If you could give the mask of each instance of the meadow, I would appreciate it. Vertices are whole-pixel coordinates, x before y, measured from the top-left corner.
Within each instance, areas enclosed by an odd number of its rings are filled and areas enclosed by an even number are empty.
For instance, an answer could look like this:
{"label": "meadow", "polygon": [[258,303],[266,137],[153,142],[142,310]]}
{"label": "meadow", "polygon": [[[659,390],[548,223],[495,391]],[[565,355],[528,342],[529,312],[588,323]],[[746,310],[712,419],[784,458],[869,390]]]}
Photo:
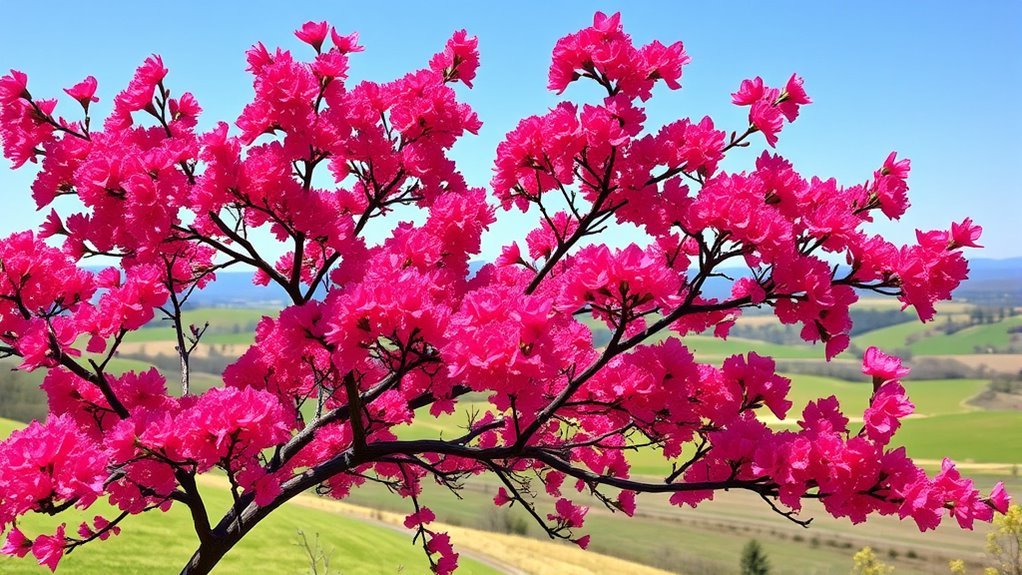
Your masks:
{"label": "meadow", "polygon": [[[586,524],[594,551],[679,573],[732,573],[741,548],[750,537],[760,541],[775,566],[774,574],[843,574],[849,571],[853,552],[864,545],[872,545],[904,575],[943,573],[949,558],[982,559],[982,532],[965,532],[951,528],[920,536],[913,525],[884,518],[859,527],[831,518],[810,503],[804,513],[817,519],[807,531],[775,515],[759,500],[742,493],[722,493],[696,510],[680,510],[653,496],[643,496],[638,516],[629,520],[594,503]],[[343,573],[424,573],[424,559],[407,532],[396,532],[380,518],[407,513],[407,502],[377,485],[356,489],[348,501],[363,507],[329,507],[333,503],[314,498],[288,505],[259,528],[215,573],[247,573],[254,564],[274,573],[308,573],[307,559],[295,545],[299,527],[311,535],[318,533],[323,547],[332,548]],[[999,474],[981,477],[981,486],[1005,478],[1018,489],[1017,470],[1022,461],[1022,411],[986,411],[969,402],[990,384],[986,377],[907,380],[903,382],[916,408],[894,440],[929,469],[935,469],[944,455],[957,459],[968,474]],[[494,508],[491,501],[497,485],[486,479],[472,479],[457,495],[436,486],[428,485],[423,498],[452,529],[462,529],[472,544],[463,548],[487,562],[464,561],[468,573],[602,572],[596,567],[583,567],[581,556],[565,555],[573,547],[507,535],[541,536],[520,511]],[[175,509],[164,517],[132,517],[122,537],[75,553],[67,561],[73,573],[170,573],[193,551],[187,515]],[[922,356],[956,356],[1011,344],[1022,317],[1011,317],[946,333],[936,325],[909,321],[860,334],[852,340],[860,350],[872,345]],[[764,422],[779,429],[794,425],[809,400],[835,395],[851,418],[853,429],[873,390],[866,377],[857,382],[792,371],[791,410],[783,422],[764,416]],[[200,309],[186,312],[185,323],[210,324],[198,354],[238,354],[252,341],[252,328],[268,309]],[[821,346],[785,345],[734,336],[725,341],[706,336],[689,336],[683,339],[699,360],[718,364],[728,355],[753,351],[787,361],[787,367],[822,363]],[[398,431],[403,438],[449,437],[461,431],[471,415],[490,409],[484,394],[464,397],[456,413],[434,418],[423,412],[412,425]],[[173,352],[173,331],[158,321],[125,340],[133,359],[116,358],[111,364],[115,372],[150,367],[139,355]],[[628,453],[634,474],[661,477],[671,468],[658,451],[648,448]],[[40,573],[39,569],[27,562],[0,562],[3,573]],[[193,384],[202,389],[219,384],[218,374],[193,372]],[[210,508],[223,508],[229,499],[225,491],[209,487]],[[556,572],[525,560],[537,556],[560,558]],[[968,317],[969,306],[958,303],[947,309],[958,321]],[[0,418],[0,436],[22,424]],[[161,541],[161,554],[145,553],[153,540]],[[841,362],[858,364],[854,353],[844,353]],[[636,565],[605,572],[640,572]],[[992,363],[1012,355],[984,354]],[[169,388],[176,389],[175,374],[167,373]],[[764,323],[763,316],[748,316],[749,323]],[[34,527],[45,522],[35,518],[25,524]],[[598,563],[607,568],[610,558]]]}
{"label": "meadow", "polygon": [[[424,575],[430,572],[420,546],[412,541],[412,533],[401,525],[410,504],[388,513],[340,503],[309,494],[297,497],[258,525],[212,572],[218,575],[247,575],[253,573],[271,573],[275,575],[306,575],[310,572],[308,555],[300,546],[302,532],[332,559],[330,574],[357,575]],[[122,534],[101,542],[94,542],[66,556],[60,565],[61,572],[79,575],[151,575],[177,572],[194,550],[196,542],[187,510],[178,504],[167,513],[151,512],[124,520]],[[455,525],[434,524],[435,528],[450,531],[462,555],[459,572],[471,575],[496,575],[504,573],[535,573],[539,575],[609,575],[628,572],[637,575],[667,575],[666,572],[593,553],[585,553],[574,546],[496,534]],[[229,508],[230,497],[225,478],[214,475],[201,477],[200,485],[207,508],[212,512]],[[0,557],[0,573],[16,575],[36,575],[50,572],[32,561]],[[98,514],[110,518],[117,512],[99,502],[87,511],[72,510],[60,516],[59,521],[68,523],[69,532],[79,523]],[[30,536],[56,529],[56,518],[32,514],[21,519],[18,526]],[[0,418],[0,440],[25,424]]]}

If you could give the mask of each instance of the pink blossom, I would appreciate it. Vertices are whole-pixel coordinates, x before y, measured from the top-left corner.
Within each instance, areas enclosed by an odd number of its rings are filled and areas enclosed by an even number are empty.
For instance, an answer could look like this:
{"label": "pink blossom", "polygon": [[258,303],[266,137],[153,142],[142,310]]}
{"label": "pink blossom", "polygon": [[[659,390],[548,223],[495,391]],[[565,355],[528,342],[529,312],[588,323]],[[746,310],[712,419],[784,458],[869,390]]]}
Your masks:
{"label": "pink blossom", "polygon": [[137,69],[133,78],[128,87],[114,98],[115,109],[113,118],[119,118],[130,125],[130,113],[142,110],[153,105],[153,100],[156,88],[166,75],[168,71],[164,66],[162,58],[156,54],[146,59],[144,63]]}
{"label": "pink blossom", "polygon": [[[871,176],[850,185],[796,171],[794,160],[763,152],[745,169],[724,159],[759,131],[771,147],[810,99],[798,74],[775,88],[756,77],[741,82],[731,101],[748,108],[748,122],[731,137],[709,117],[672,118],[652,128],[646,104],[659,82],[678,90],[689,58],[681,41],[635,43],[617,14],[595,13],[591,25],[556,40],[551,56],[548,87],[560,95],[550,109],[518,121],[497,146],[490,191],[471,186],[455,149],[483,123],[453,84],[478,81],[478,40],[460,29],[419,68],[385,81],[349,81],[349,54],[362,51],[357,34],[341,35],[326,22],[308,22],[294,34],[317,51],[307,56],[258,43],[245,53],[253,94],[239,115],[197,130],[202,109],[192,92],[174,82],[159,56],[148,57],[117,97],[105,122],[91,116],[97,85],[92,77],[64,91],[83,106],[88,117],[76,123],[57,116],[56,99],[32,96],[25,73],[0,76],[0,142],[12,164],[39,163],[31,194],[40,210],[69,195],[39,228],[0,239],[0,353],[16,356],[19,371],[40,369],[50,415],[0,441],[0,526],[10,531],[0,553],[35,557],[50,568],[83,541],[58,533],[29,539],[18,528],[24,515],[88,507],[101,499],[131,515],[189,502],[193,476],[218,469],[228,476],[241,502],[268,512],[311,484],[340,499],[373,477],[395,485],[397,496],[419,498],[433,476],[466,477],[498,470],[506,477],[535,477],[553,502],[498,488],[493,504],[523,504],[583,549],[591,540],[572,531],[583,525],[588,508],[569,501],[567,490],[597,490],[611,507],[633,516],[638,492],[669,490],[671,504],[696,506],[723,489],[767,490],[782,511],[800,511],[804,497],[817,497],[826,513],[857,523],[875,515],[899,515],[927,531],[949,516],[964,529],[1006,510],[1010,499],[1000,483],[986,496],[948,460],[932,479],[897,446],[897,431],[914,408],[899,380],[909,373],[899,359],[869,347],[862,368],[876,386],[861,419],[831,396],[808,402],[794,426],[769,427],[759,417],[791,419],[791,384],[772,359],[752,352],[708,363],[702,333],[724,338],[751,306],[768,309],[831,360],[850,346],[853,307],[863,289],[892,294],[927,322],[969,274],[964,247],[977,247],[982,229],[967,218],[917,235],[904,247],[865,231],[877,212],[896,220],[907,211],[910,162],[891,154]],[[215,280],[224,265],[248,270],[289,304],[257,321],[251,347],[223,371],[224,385],[180,395],[158,370],[110,372],[120,341],[186,303],[182,344],[188,349],[203,327],[188,325],[190,298]],[[459,560],[448,534],[433,532],[436,514],[422,506],[404,522],[419,535],[436,573],[451,573]],[[484,402],[455,446],[446,435],[408,443],[400,426],[464,410],[468,403]],[[498,204],[532,217],[492,263],[480,264]],[[638,439],[653,444],[669,480],[658,487],[636,474],[627,455]],[[109,519],[75,522],[80,539],[103,539],[120,531]],[[117,265],[89,272],[81,262],[101,254]],[[573,99],[566,89],[578,79],[592,85]],[[630,229],[644,240],[614,242]],[[729,283],[712,298],[709,282]]]}
{"label": "pink blossom", "polygon": [[750,105],[762,98],[766,92],[762,78],[758,76],[752,79],[746,79],[741,82],[739,90],[732,94],[732,103],[741,106]]}
{"label": "pink blossom", "polygon": [[803,85],[805,80],[796,74],[793,74],[787,82],[780,96],[780,101],[778,107],[789,122],[793,122],[797,118],[800,106],[812,103],[812,101],[805,92]]}
{"label": "pink blossom", "polygon": [[32,549],[32,541],[25,536],[16,526],[8,534],[4,545],[0,550],[0,554],[17,557],[25,557]]}
{"label": "pink blossom", "polygon": [[331,36],[334,46],[343,54],[355,52],[362,52],[365,47],[358,45],[359,33],[355,32],[348,35],[342,35],[337,32],[336,29],[331,29]]}
{"label": "pink blossom", "polygon": [[1006,493],[1003,482],[997,482],[994,487],[989,498],[990,505],[999,513],[1006,513],[1012,497]]}
{"label": "pink blossom", "polygon": [[295,32],[295,36],[300,40],[312,46],[319,53],[323,43],[330,32],[331,28],[326,21],[320,22],[309,21],[302,25],[300,29]]}
{"label": "pink blossom", "polygon": [[950,234],[951,238],[949,245],[949,249],[954,249],[962,247],[969,247],[978,248],[983,247],[975,243],[982,233],[982,227],[973,224],[971,218],[966,218],[959,224],[952,221]]}
{"label": "pink blossom", "polygon": [[640,49],[640,55],[645,61],[648,71],[648,79],[662,79],[673,91],[681,88],[679,81],[682,75],[682,67],[690,62],[691,58],[685,53],[682,42],[676,42],[667,47],[658,41],[655,40]]}
{"label": "pink blossom", "polygon": [[569,500],[564,498],[559,498],[555,504],[556,514],[548,514],[548,519],[552,521],[558,521],[570,528],[577,528],[583,525],[585,516],[589,510],[588,507],[576,505]]}
{"label": "pink blossom", "polygon": [[865,429],[867,436],[882,445],[886,445],[900,426],[900,420],[913,412],[914,406],[908,399],[906,392],[900,384],[894,380],[882,385],[872,398],[869,406],[864,414]]}
{"label": "pink blossom", "polygon": [[56,570],[57,565],[63,556],[66,541],[65,536],[65,524],[61,524],[54,535],[41,535],[33,542],[31,551],[36,558],[39,564],[47,567],[52,571]]}
{"label": "pink blossom", "polygon": [[461,81],[471,88],[479,65],[478,38],[468,36],[466,30],[458,30],[446,43],[444,51],[435,55],[429,62],[431,70],[443,76],[446,81]]}
{"label": "pink blossom", "polygon": [[623,490],[619,495],[617,501],[617,507],[630,517],[633,516],[636,510],[636,502],[635,504],[636,495],[636,491]]}
{"label": "pink blossom", "polygon": [[16,100],[30,97],[27,88],[28,78],[25,73],[12,69],[8,75],[0,77],[0,103],[9,104]]}
{"label": "pink blossom", "polygon": [[427,551],[431,554],[438,554],[439,556],[435,563],[435,567],[434,571],[439,575],[449,575],[456,570],[459,554],[455,553],[451,544],[449,535],[446,533],[433,533],[426,544]]}
{"label": "pink blossom", "polygon": [[773,148],[777,141],[777,133],[781,131],[785,120],[790,123],[796,119],[801,105],[812,103],[803,88],[803,78],[793,74],[783,90],[767,87],[761,77],[743,80],[738,91],[732,94],[732,103],[741,106],[750,106],[749,121],[752,128],[763,133],[769,145]]}
{"label": "pink blossom", "polygon": [[348,64],[346,56],[337,51],[332,50],[328,52],[319,54],[312,66],[312,70],[320,77],[332,79],[346,77],[348,68]]}
{"label": "pink blossom", "polygon": [[90,103],[98,102],[99,98],[95,96],[97,85],[97,80],[92,76],[88,76],[73,87],[63,90],[70,96],[81,104],[83,108],[87,111]]}
{"label": "pink blossom", "polygon": [[909,374],[911,370],[903,366],[900,358],[886,354],[874,346],[870,346],[866,351],[863,358],[862,374],[873,376],[874,385],[878,386],[884,382],[901,379]]}
{"label": "pink blossom", "polygon": [[874,173],[873,191],[880,205],[882,211],[888,218],[897,219],[903,215],[909,206],[907,195],[908,188],[907,179],[910,169],[910,159],[895,160],[896,152],[892,152],[885,161],[882,168]]}
{"label": "pink blossom", "polygon": [[414,513],[407,516],[404,521],[404,524],[406,528],[410,529],[425,525],[433,522],[436,518],[435,514],[428,508],[423,507]]}
{"label": "pink blossom", "polygon": [[502,506],[512,501],[512,499],[504,487],[499,487],[495,496],[494,497],[494,504],[498,506]]}

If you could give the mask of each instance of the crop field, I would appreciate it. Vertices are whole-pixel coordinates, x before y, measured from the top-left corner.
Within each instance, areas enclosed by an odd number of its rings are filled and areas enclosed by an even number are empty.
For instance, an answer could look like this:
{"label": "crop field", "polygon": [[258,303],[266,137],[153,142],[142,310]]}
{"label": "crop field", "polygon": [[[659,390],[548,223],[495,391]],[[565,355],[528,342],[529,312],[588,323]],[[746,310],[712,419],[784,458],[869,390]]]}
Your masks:
{"label": "crop field", "polygon": [[[988,383],[984,380],[917,380],[907,379],[902,383],[916,407],[915,414],[930,417],[971,411],[975,409],[964,402],[979,393]],[[855,383],[819,376],[796,374],[787,374],[792,380],[792,390],[789,396],[793,403],[793,407],[789,414],[789,419],[798,417],[805,405],[811,400],[832,395],[836,396],[849,416],[854,416],[857,410],[860,414],[867,405],[872,392],[872,386],[869,382]]]}
{"label": "crop field", "polygon": [[903,422],[903,427],[895,438],[907,447],[909,455],[920,458],[937,459],[946,456],[966,462],[1022,464],[1022,412],[983,412],[962,413],[930,418],[910,419]]}
{"label": "crop field", "polygon": [[[1022,372],[1022,353],[1008,354],[955,354],[952,359],[971,368],[978,369],[984,369],[1004,374],[1017,374]],[[916,358],[937,357],[948,357],[946,356],[916,356]]]}

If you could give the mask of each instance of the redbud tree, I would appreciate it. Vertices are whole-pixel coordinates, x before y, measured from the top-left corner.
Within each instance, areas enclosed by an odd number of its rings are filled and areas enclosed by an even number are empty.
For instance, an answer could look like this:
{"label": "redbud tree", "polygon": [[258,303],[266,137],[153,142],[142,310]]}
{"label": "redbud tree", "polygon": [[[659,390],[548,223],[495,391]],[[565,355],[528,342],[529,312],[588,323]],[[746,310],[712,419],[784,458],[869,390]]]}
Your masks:
{"label": "redbud tree", "polygon": [[[749,123],[729,133],[708,117],[648,127],[643,107],[660,83],[677,90],[688,58],[681,43],[635,45],[616,16],[597,14],[592,25],[556,42],[548,86],[560,96],[576,82],[593,82],[606,95],[581,104],[566,99],[542,115],[524,118],[498,146],[490,189],[470,187],[449,154],[453,144],[482,125],[456,85],[471,87],[479,64],[476,38],[457,31],[425,67],[389,83],[347,83],[348,58],[363,49],[357,38],[312,21],[296,32],[311,60],[258,44],[246,53],[255,95],[235,122],[197,132],[200,105],[190,93],[173,90],[161,57],[146,59],[102,123],[90,116],[98,85],[92,76],[67,90],[70,118],[56,114],[57,100],[38,97],[18,70],[0,78],[0,137],[12,165],[41,164],[31,190],[40,210],[55,204],[41,228],[0,239],[0,353],[20,358],[20,371],[44,370],[50,415],[0,442],[0,530],[6,534],[2,554],[33,557],[53,570],[68,552],[117,534],[125,517],[183,505],[190,512],[198,547],[181,573],[207,574],[253,527],[293,497],[311,489],[341,499],[368,480],[383,481],[410,502],[406,525],[436,574],[455,571],[458,555],[422,495],[427,480],[456,489],[469,476],[488,475],[501,485],[493,504],[522,506],[550,536],[586,546],[584,500],[633,515],[638,493],[665,493],[673,504],[696,506],[723,489],[752,491],[779,513],[798,523],[803,499],[818,499],[827,513],[861,523],[872,513],[910,518],[927,531],[950,515],[965,529],[1008,506],[1002,486],[984,496],[948,462],[931,478],[890,441],[912,406],[899,380],[908,373],[899,360],[871,347],[862,368],[874,383],[860,423],[852,425],[833,396],[810,402],[801,415],[790,414],[789,379],[776,373],[774,360],[750,352],[713,364],[696,362],[683,337],[708,331],[722,338],[745,309],[765,307],[832,358],[849,346],[850,308],[864,289],[897,298],[926,322],[969,271],[960,249],[975,245],[981,230],[967,219],[945,231],[918,232],[915,245],[898,246],[861,228],[878,217],[897,219],[905,212],[909,161],[891,154],[863,184],[800,176],[790,161],[769,152],[750,158],[746,171],[727,173],[718,164],[762,136],[770,147],[810,100],[797,74],[773,88],[758,77],[741,82],[731,100],[748,111]],[[260,320],[253,345],[222,373],[223,385],[196,395],[190,386],[189,359],[203,333],[182,320],[182,306],[226,268],[250,268],[257,283],[278,285],[289,302],[277,315]],[[123,341],[158,315],[174,325],[182,379],[169,384],[157,370],[112,374],[109,364]],[[473,274],[469,265],[498,209],[531,213],[537,226]],[[487,398],[489,410],[470,418],[460,436],[402,440],[400,430],[416,420],[453,412],[469,392]],[[102,516],[40,534],[24,534],[17,521],[26,514],[88,509],[101,501]],[[234,499],[229,508],[209,513],[196,476],[216,470],[226,476]],[[634,448],[655,451],[665,463],[660,477],[633,476],[627,455]],[[723,299],[704,296],[705,282],[736,266],[747,268]],[[600,235],[613,226],[638,226],[644,241],[611,250]],[[388,223],[385,217],[403,205],[422,210],[424,223]],[[266,232],[289,250],[279,259],[266,257],[256,232]],[[777,432],[757,417],[798,418],[797,426]],[[95,273],[81,266],[100,254],[118,263]],[[591,325],[607,326],[610,341],[595,346]],[[372,227],[386,231],[380,243],[365,240]]]}

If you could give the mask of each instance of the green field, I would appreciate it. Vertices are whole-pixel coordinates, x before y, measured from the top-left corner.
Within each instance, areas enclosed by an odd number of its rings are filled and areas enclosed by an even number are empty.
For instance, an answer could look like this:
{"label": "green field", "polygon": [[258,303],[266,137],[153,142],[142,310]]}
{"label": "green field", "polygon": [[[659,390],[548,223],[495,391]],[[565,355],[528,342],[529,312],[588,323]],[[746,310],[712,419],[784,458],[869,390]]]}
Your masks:
{"label": "green field", "polygon": [[1015,316],[997,322],[972,326],[950,334],[942,333],[940,319],[933,323],[925,324],[915,321],[895,325],[865,333],[853,338],[853,342],[862,349],[872,345],[888,351],[906,348],[916,355],[949,355],[983,353],[988,348],[1003,348],[1011,342],[1009,330],[1022,326],[1022,316]]}
{"label": "green field", "polygon": [[25,424],[23,423],[4,418],[0,418],[0,439],[5,438],[14,430],[22,428]]}
{"label": "green field", "polygon": [[761,355],[782,359],[824,359],[824,351],[822,346],[800,345],[787,345],[775,344],[762,341],[735,337],[730,337],[726,340],[717,339],[711,336],[690,336],[682,337],[682,342],[696,355],[703,359],[711,357],[720,358],[738,354],[745,354],[751,351]]}
{"label": "green field", "polygon": [[[299,547],[297,531],[301,529],[311,538],[318,534],[323,550],[332,550],[333,565],[346,575],[370,575],[380,573],[427,574],[428,565],[420,547],[412,543],[411,535],[322,510],[286,505],[262,522],[223,561],[214,572],[221,575],[258,573],[291,574],[309,574],[307,557]],[[94,542],[67,556],[60,564],[60,572],[83,575],[175,573],[190,557],[196,543],[187,509],[177,504],[169,513],[151,512],[124,520],[122,534],[103,542]],[[54,530],[59,521],[68,523],[71,533],[82,520],[100,514],[109,518],[115,515],[106,507],[98,504],[87,511],[72,510],[54,518],[32,514],[20,520],[19,525],[29,536]],[[29,558],[22,560],[4,557],[0,561],[0,572],[7,574],[40,574],[50,572]],[[203,493],[207,507],[214,511],[229,508],[230,498],[226,490],[204,486]],[[500,572],[470,559],[462,558],[463,572],[480,575],[492,575]],[[0,418],[0,437],[4,437],[24,424]]]}
{"label": "green field", "polygon": [[[202,341],[209,343],[250,343],[253,337],[255,324],[265,315],[276,316],[275,310],[255,308],[200,308],[192,310],[186,310],[183,315],[183,322],[185,326],[193,324],[200,328],[208,321],[209,327]],[[172,341],[177,338],[170,323],[158,316],[146,326],[128,335],[124,340],[132,342],[163,341]]]}
{"label": "green field", "polygon": [[[420,547],[412,543],[411,533],[402,533],[326,511],[288,505],[281,508],[255,528],[222,562],[214,572],[219,575],[261,573],[301,575],[309,573],[307,556],[297,545],[299,528],[311,538],[318,534],[322,549],[332,550],[332,566],[346,575],[371,575],[381,573],[427,574],[428,564]],[[60,571],[77,575],[136,574],[175,573],[190,557],[196,543],[187,509],[177,504],[169,513],[151,512],[124,521],[122,534],[103,542],[94,542],[71,554],[61,562]],[[29,559],[22,560],[0,558],[0,571],[6,574],[40,574],[49,572]],[[53,518],[31,515],[18,522],[28,534],[52,529]],[[230,498],[226,490],[206,488],[203,493],[210,509],[227,509]],[[491,575],[499,572],[469,559],[462,559],[466,574]],[[59,517],[75,526],[85,517],[92,517],[96,511],[83,512],[73,511]]]}
{"label": "green field", "polygon": [[[808,501],[802,518],[815,517],[814,524],[806,530],[778,517],[757,497],[741,491],[718,493],[714,500],[693,509],[668,505],[666,496],[642,495],[638,498],[639,511],[633,519],[609,511],[597,502],[566,488],[575,498],[592,506],[586,520],[586,532],[593,536],[589,549],[685,573],[723,573],[735,573],[741,548],[750,537],[760,541],[770,556],[774,575],[846,575],[851,568],[851,555],[862,546],[871,545],[883,555],[884,560],[895,564],[899,575],[929,575],[946,572],[947,558],[975,557],[982,548],[985,526],[979,525],[975,531],[965,531],[949,525],[921,535],[912,522],[899,522],[896,517],[876,517],[866,524],[854,525],[847,520],[828,517],[815,502]],[[443,522],[491,529],[515,524],[532,536],[542,538],[542,533],[519,508],[494,508],[492,501],[497,485],[488,478],[471,479],[457,495],[431,483],[424,486],[423,499]],[[348,500],[363,506],[400,511],[403,503],[379,485],[367,485],[353,492]],[[542,493],[537,499],[542,514],[554,501]],[[977,483],[985,490],[993,484],[994,478],[983,478]],[[891,561],[888,552],[897,552],[899,560]],[[910,549],[917,560],[905,557]],[[1017,489],[1017,482],[1010,482],[1009,489]]]}
{"label": "green field", "polygon": [[[959,459],[985,463],[1011,463],[1022,460],[1022,451],[998,450],[999,441],[994,441],[970,454],[979,436],[1001,429],[1007,441],[1022,444],[1022,413],[1018,414],[1018,426],[1012,423],[1013,413],[1002,414],[976,411],[975,407],[966,404],[967,400],[979,393],[987,384],[986,380],[962,379],[958,380],[906,380],[904,384],[911,400],[915,405],[915,416],[905,421],[905,428],[895,437],[916,457],[930,459],[942,457],[939,446],[954,446],[953,450],[944,449],[947,454]],[[793,381],[789,397],[793,403],[786,422],[790,425],[799,419],[802,411],[809,401],[833,395],[838,398],[847,417],[860,421],[873,388],[868,382],[856,383],[821,376],[787,374]],[[478,394],[460,401],[456,413],[434,418],[423,408],[412,425],[399,428],[398,435],[403,439],[448,438],[463,434],[470,412],[482,413],[490,408],[484,397]],[[653,476],[663,476],[670,471],[670,465],[656,449],[642,449],[627,453],[634,474]],[[968,421],[987,422],[975,427],[983,432],[973,432],[966,429]],[[963,415],[973,416],[962,420],[949,418]]]}
{"label": "green field", "polygon": [[895,436],[895,440],[906,446],[910,456],[918,458],[939,459],[946,456],[958,461],[984,463],[1022,463],[1022,412],[1004,412],[979,411],[970,413],[961,413],[929,418],[909,419],[903,422],[903,427]]}
{"label": "green field", "polygon": [[[742,545],[752,536],[760,540],[780,574],[808,573],[845,575],[851,567],[850,555],[864,543],[885,549],[918,549],[923,557],[940,558],[942,562],[898,562],[898,572],[912,575],[945,571],[932,566],[945,564],[943,552],[962,557],[982,549],[982,533],[919,536],[911,525],[871,520],[869,529],[855,531],[845,522],[828,521],[822,533],[818,529],[787,531],[789,525],[754,501],[730,507],[713,504],[682,511],[657,502],[652,512],[631,521],[595,508],[586,522],[594,550],[670,569],[697,573],[702,561],[733,566]],[[308,573],[307,560],[293,544],[299,525],[308,533],[319,533],[325,546],[335,548],[341,573],[399,573],[426,573],[424,558],[406,535],[324,511],[287,506],[268,520],[215,573],[249,573],[256,564],[260,573]],[[1022,412],[982,411],[966,403],[989,383],[979,379],[907,381],[903,382],[916,409],[895,437],[894,445],[905,445],[910,456],[931,463],[947,455],[960,462],[1022,464]],[[120,539],[91,546],[69,558],[62,570],[75,573],[172,573],[194,549],[186,514],[177,509],[164,517],[135,517]],[[977,346],[1004,346],[1010,342],[1009,327],[1022,325],[1022,316],[966,329],[942,336],[938,323],[909,322],[872,331],[853,338],[861,349],[873,344],[887,351],[906,349],[921,355],[972,353]],[[810,400],[833,395],[839,398],[854,434],[873,389],[868,380],[852,382],[822,376],[787,374],[793,381],[789,398],[794,403],[785,422],[770,421],[770,425],[792,424]],[[429,485],[426,501],[445,522],[486,529],[506,529],[504,511],[493,508],[491,483],[473,481],[461,502],[445,490]],[[790,346],[734,337],[725,341],[707,336],[686,336],[682,341],[703,361],[719,365],[724,357],[751,351],[780,359],[823,361],[823,346],[798,345]],[[472,394],[462,399],[455,414],[434,418],[421,409],[414,424],[396,430],[402,439],[452,437],[462,434],[470,412],[490,409],[484,394]],[[197,309],[186,322],[212,322],[203,342],[209,344],[251,343],[252,330],[239,327],[257,321],[267,310]],[[407,502],[374,485],[354,491],[352,503],[407,513]],[[634,474],[661,477],[670,471],[670,464],[653,448],[628,453]],[[174,333],[166,326],[143,329],[127,341],[170,341]],[[42,573],[30,562],[0,561],[0,573]],[[116,359],[111,364],[111,372],[148,369],[146,362]],[[216,376],[197,373],[192,385],[200,390],[219,383]],[[224,492],[211,493],[212,508],[221,510],[227,503]],[[20,424],[0,419],[0,438]],[[153,540],[162,541],[160,559],[150,557]],[[492,573],[475,563],[473,569],[461,573]],[[170,391],[177,390],[178,382],[168,375]]]}
{"label": "green field", "polygon": [[[911,400],[916,406],[915,413],[930,416],[961,413],[977,409],[964,404],[967,400],[979,393],[987,385],[987,381],[971,379],[951,380],[915,380],[907,379],[903,383]],[[847,415],[852,416],[864,410],[872,393],[872,385],[865,381],[858,383],[849,382],[826,377],[797,374],[787,374],[792,380],[792,388],[789,398],[794,404],[789,414],[789,419],[797,417],[808,402],[815,399],[832,395],[837,397]]]}
{"label": "green field", "polygon": [[922,339],[909,345],[913,353],[921,355],[952,355],[977,352],[984,353],[989,348],[999,349],[1007,346],[1011,341],[1009,330],[1022,326],[1022,316],[1015,316],[995,323],[978,325],[966,328],[949,335],[942,334]]}
{"label": "green field", "polygon": [[875,346],[883,350],[890,352],[897,349],[907,348],[906,340],[911,336],[917,336],[933,329],[933,324],[924,324],[918,321],[912,321],[886,327],[861,334],[853,338],[853,343],[860,348],[865,349],[870,346]]}

